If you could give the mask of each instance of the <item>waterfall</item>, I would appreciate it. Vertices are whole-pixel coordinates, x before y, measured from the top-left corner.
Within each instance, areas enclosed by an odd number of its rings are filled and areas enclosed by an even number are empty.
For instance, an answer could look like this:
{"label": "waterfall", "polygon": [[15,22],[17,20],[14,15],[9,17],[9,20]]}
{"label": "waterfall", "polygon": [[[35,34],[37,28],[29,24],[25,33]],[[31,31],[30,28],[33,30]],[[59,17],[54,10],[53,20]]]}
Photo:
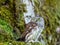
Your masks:
{"label": "waterfall", "polygon": [[[32,21],[33,22],[37,23],[37,26],[33,28],[31,32],[27,34],[25,38],[26,40],[26,42],[39,42],[38,39],[41,34],[42,30],[43,32],[44,26],[44,19],[43,18],[39,16],[35,16],[34,10],[34,6],[33,8],[31,1],[30,3],[30,0],[23,0],[23,3],[27,5],[26,6],[27,11],[28,12],[24,13],[24,19],[26,24],[27,24]],[[43,42],[43,40],[40,41]]]}

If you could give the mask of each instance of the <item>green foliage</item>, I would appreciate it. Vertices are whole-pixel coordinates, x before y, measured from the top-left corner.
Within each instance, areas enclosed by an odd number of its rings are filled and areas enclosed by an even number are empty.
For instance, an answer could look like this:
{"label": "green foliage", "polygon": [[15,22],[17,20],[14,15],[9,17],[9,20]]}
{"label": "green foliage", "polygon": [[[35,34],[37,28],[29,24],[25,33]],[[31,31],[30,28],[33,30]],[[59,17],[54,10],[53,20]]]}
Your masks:
{"label": "green foliage", "polygon": [[0,7],[1,5],[1,4],[5,2],[7,0],[0,0]]}
{"label": "green foliage", "polygon": [[8,42],[0,43],[2,45],[42,45],[42,44],[37,42],[35,43],[31,43],[21,42],[11,41],[13,42]]}
{"label": "green foliage", "polygon": [[0,9],[0,18],[5,20],[7,22],[11,24],[13,22],[11,22],[13,18],[12,19],[13,16],[9,9],[4,6],[1,6]]}
{"label": "green foliage", "polygon": [[24,32],[25,28],[24,17],[23,19],[23,14],[20,14],[20,25],[19,23],[20,27],[21,33]]}
{"label": "green foliage", "polygon": [[3,20],[0,19],[0,41],[7,41],[13,39],[13,32],[12,34],[13,29],[8,23]]}
{"label": "green foliage", "polygon": [[[60,5],[59,7],[60,3],[59,4],[60,1],[58,0],[47,0],[43,3],[45,4],[42,3],[44,2],[40,3],[40,2],[35,0],[34,2],[35,4],[34,9],[35,7],[35,13],[38,14],[44,18],[45,22],[45,30],[43,34],[46,35],[44,37],[46,42],[47,40],[48,44],[49,45],[54,45],[54,43],[57,39],[57,37],[56,28],[60,26]],[[52,40],[52,44],[48,39],[50,34],[51,36],[52,34],[53,39]],[[39,5],[41,4],[44,4],[42,6]],[[47,39],[46,40],[46,38],[47,38]]]}
{"label": "green foliage", "polygon": [[[24,26],[25,24],[24,25],[23,14],[26,10],[25,10],[25,7],[26,5],[22,3],[20,0],[17,1],[17,0],[14,1],[14,0],[5,0],[5,1],[1,0],[2,2],[1,5],[0,5],[1,7],[0,7],[0,19],[1,19],[5,21],[12,26],[13,30],[17,31],[13,33],[14,34],[14,36],[16,38],[20,37],[20,32],[22,33],[24,31]],[[3,2],[8,4],[2,5]],[[4,29],[8,27],[5,27]],[[15,26],[17,29],[15,29]],[[15,5],[15,8],[14,5]],[[8,1],[6,2],[6,1]],[[17,4],[17,3],[19,3]],[[14,2],[14,3],[13,3]],[[8,32],[8,31],[7,31]]]}

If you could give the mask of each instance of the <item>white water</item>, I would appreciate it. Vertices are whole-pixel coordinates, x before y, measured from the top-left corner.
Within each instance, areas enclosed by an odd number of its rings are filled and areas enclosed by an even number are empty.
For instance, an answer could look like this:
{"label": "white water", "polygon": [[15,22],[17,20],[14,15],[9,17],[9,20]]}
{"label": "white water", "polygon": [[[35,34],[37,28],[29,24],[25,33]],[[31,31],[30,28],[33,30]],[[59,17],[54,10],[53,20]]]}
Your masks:
{"label": "white water", "polygon": [[[31,32],[27,34],[25,40],[26,38],[26,42],[39,42],[39,40],[38,39],[41,34],[42,30],[43,32],[44,26],[44,19],[42,17],[36,16],[35,17],[34,9],[30,1],[28,0],[23,0],[23,3],[27,4],[26,5],[27,13],[24,13],[24,17],[25,21],[26,24],[32,21],[37,23],[39,25],[37,26],[33,29],[32,30]],[[43,40],[40,41],[43,43]],[[39,21],[36,21],[37,20]]]}

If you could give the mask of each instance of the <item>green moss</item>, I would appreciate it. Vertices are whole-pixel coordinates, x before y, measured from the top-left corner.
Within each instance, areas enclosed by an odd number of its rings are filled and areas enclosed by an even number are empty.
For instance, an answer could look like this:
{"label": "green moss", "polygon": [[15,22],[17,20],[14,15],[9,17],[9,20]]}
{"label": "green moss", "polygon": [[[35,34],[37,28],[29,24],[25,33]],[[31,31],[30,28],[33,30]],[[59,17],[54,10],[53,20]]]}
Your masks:
{"label": "green moss", "polygon": [[10,20],[13,20],[12,16],[13,18],[13,16],[9,9],[4,6],[1,6],[0,9],[0,18],[11,24],[13,22]]}
{"label": "green moss", "polygon": [[[23,15],[24,12],[26,12],[25,6],[27,5],[23,4],[20,0],[16,1],[18,0],[15,1],[15,8],[16,12],[14,12],[13,0],[9,0],[9,3],[8,1],[6,5],[1,5],[7,1],[8,0],[0,0],[0,41],[8,41],[12,39],[10,38],[14,37],[13,34],[15,34],[16,38],[19,37],[20,37],[18,32],[14,33],[12,33],[12,32],[15,27],[14,27],[16,23],[16,26],[21,33],[23,33],[25,29],[25,25]],[[56,32],[55,32],[57,27],[60,26],[60,1],[58,0],[46,0],[45,2],[43,1],[42,3],[43,5],[40,7],[41,4],[40,4],[39,0],[34,0],[35,6],[34,5],[35,13],[43,17],[45,21],[45,30],[43,31],[44,37],[43,36],[44,40],[49,44],[46,45],[54,45],[55,40],[56,42],[57,36]],[[20,45],[24,45],[27,43],[23,42],[12,42],[11,41],[12,45],[18,45],[16,44]],[[52,43],[51,42],[51,41],[47,39],[45,39],[49,37],[49,35],[52,35],[53,36]],[[10,45],[9,44],[9,42],[5,42],[4,44],[2,42],[1,45]],[[41,44],[35,43],[31,43],[31,45],[43,45]],[[15,16],[14,13],[18,15]],[[18,3],[18,4],[17,5],[17,3]],[[45,4],[43,4],[43,3],[44,3]],[[17,32],[17,29],[16,30]],[[46,35],[47,35],[47,36],[46,37]]]}
{"label": "green moss", "polygon": [[13,32],[12,34],[13,29],[8,23],[3,20],[0,19],[0,41],[7,41],[11,39],[13,39]]}
{"label": "green moss", "polygon": [[5,2],[7,0],[0,0],[0,7],[1,5],[1,4]]}
{"label": "green moss", "polygon": [[42,45],[42,44],[37,42],[35,43],[31,43],[21,42],[11,41],[13,42],[8,42],[0,43],[0,44],[5,45]]}
{"label": "green moss", "polygon": [[[18,1],[15,0],[15,2],[13,0],[8,0],[7,4],[6,5],[3,5],[1,4],[2,6],[0,7],[0,19],[1,19],[7,22],[9,24],[12,26],[13,30],[17,31],[13,33],[15,38],[19,38],[20,37],[20,31],[22,33],[24,31],[24,28],[25,28],[24,19],[23,19],[23,13],[25,12],[25,7],[26,5],[24,4],[19,0]],[[7,28],[6,25],[4,25],[5,27],[3,27],[3,29]],[[17,29],[15,30],[15,26]],[[15,7],[13,5],[15,5]],[[17,4],[17,3],[19,3]],[[9,30],[9,28],[8,29]],[[7,1],[7,0],[6,0]],[[14,2],[14,3],[13,2]],[[15,3],[15,4],[14,3]],[[8,32],[8,31],[7,31]]]}
{"label": "green moss", "polygon": [[[34,9],[35,8],[35,13],[38,14],[43,17],[45,21],[45,31],[44,31],[44,34],[45,35],[44,37],[46,42],[47,41],[48,42],[47,44],[50,43],[49,45],[51,45],[51,42],[49,42],[49,40],[47,39],[46,38],[50,37],[48,35],[52,35],[52,37],[55,37],[53,38],[52,43],[54,45],[54,43],[56,40],[55,39],[57,39],[56,29],[58,26],[60,26],[60,6],[59,5],[60,5],[60,3],[59,3],[60,1],[59,0],[47,0],[44,2],[44,5],[41,6],[40,8],[40,2],[37,1],[35,0],[34,3],[35,3]],[[42,4],[43,4],[43,1]],[[47,37],[45,38],[45,37]],[[54,40],[54,41],[53,41]]]}

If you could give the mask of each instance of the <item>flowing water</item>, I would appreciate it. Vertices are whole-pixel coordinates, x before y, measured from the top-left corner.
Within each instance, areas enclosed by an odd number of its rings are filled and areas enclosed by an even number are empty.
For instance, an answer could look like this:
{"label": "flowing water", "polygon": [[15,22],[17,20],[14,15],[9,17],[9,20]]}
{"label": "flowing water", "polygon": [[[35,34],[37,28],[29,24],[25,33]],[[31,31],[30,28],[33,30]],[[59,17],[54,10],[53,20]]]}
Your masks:
{"label": "flowing water", "polygon": [[[26,4],[27,13],[24,13],[25,23],[27,24],[32,21],[37,23],[38,24],[34,29],[33,28],[31,32],[27,34],[25,38],[26,40],[24,41],[29,42],[39,42],[38,38],[40,37],[42,30],[43,32],[44,26],[44,19],[43,18],[39,16],[35,16],[34,10],[34,6],[33,8],[31,1],[30,3],[30,0],[23,0],[23,3]],[[45,41],[41,40],[42,43],[45,43],[43,42]],[[36,22],[36,20],[37,20],[37,21]]]}

